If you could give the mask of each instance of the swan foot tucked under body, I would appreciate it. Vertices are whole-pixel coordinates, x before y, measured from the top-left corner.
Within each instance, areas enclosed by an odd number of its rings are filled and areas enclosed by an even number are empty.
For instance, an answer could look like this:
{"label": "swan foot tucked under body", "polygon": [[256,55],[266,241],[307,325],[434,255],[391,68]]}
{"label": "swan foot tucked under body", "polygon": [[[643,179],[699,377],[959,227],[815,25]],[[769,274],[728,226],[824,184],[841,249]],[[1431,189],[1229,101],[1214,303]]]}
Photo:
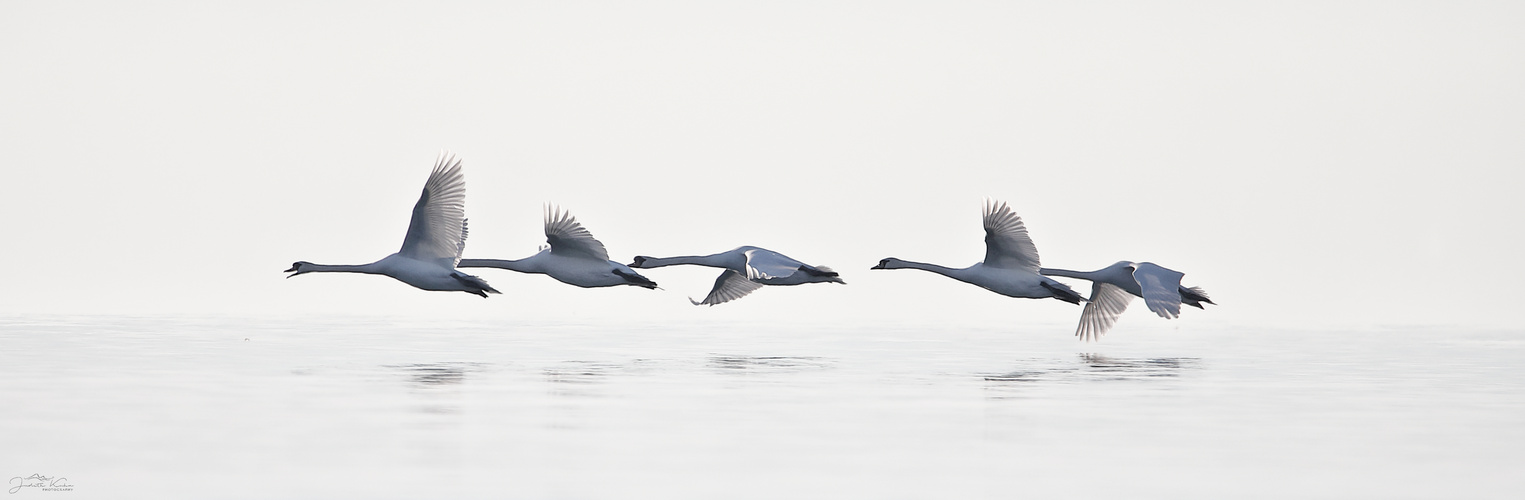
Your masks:
{"label": "swan foot tucked under body", "polygon": [[649,289],[655,289],[659,288],[657,283],[637,273],[624,271],[620,269],[612,269],[613,273],[623,278],[632,285],[639,286]]}
{"label": "swan foot tucked under body", "polygon": [[1055,285],[1048,282],[1041,282],[1040,285],[1054,294],[1053,297],[1060,300],[1074,304],[1079,304],[1085,300],[1083,297],[1069,287],[1062,284]]}
{"label": "swan foot tucked under body", "polygon": [[493,288],[480,278],[462,273],[457,272],[450,275],[462,284],[472,289],[467,291],[486,298],[489,293],[502,293]]}

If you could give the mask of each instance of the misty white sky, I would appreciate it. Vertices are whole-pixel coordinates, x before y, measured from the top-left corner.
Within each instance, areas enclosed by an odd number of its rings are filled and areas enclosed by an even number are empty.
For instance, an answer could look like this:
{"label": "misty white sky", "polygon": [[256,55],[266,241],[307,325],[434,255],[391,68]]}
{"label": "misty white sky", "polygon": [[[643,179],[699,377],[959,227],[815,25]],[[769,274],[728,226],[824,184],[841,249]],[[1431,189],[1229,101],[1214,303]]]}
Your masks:
{"label": "misty white sky", "polygon": [[[1025,218],[1046,266],[1093,270],[1119,260],[1152,261],[1184,272],[1222,304],[1167,324],[1135,304],[1116,329],[1282,325],[1320,328],[1408,325],[1515,326],[1525,268],[1515,263],[1525,218],[1525,4],[1515,2],[247,2],[9,2],[0,7],[0,212],[6,232],[0,314],[70,313],[310,315],[395,315],[593,323],[756,319],[847,325],[866,321],[1057,327],[1067,335],[1080,309],[1058,301],[1013,299],[919,271],[867,271],[888,256],[963,267],[984,257],[979,206],[985,196],[1007,201]],[[541,276],[477,269],[504,294],[485,300],[462,293],[423,292],[384,276],[310,275],[288,280],[281,271],[297,260],[336,264],[368,263],[398,250],[413,203],[440,148],[465,158],[471,228],[466,257],[522,258],[541,245],[541,204],[553,201],[571,210],[624,263],[633,255],[703,254],[754,244],[839,270],[850,284],[767,288],[733,304],[697,309],[684,299],[703,296],[718,270],[683,267],[645,271],[666,290],[574,288]]]}

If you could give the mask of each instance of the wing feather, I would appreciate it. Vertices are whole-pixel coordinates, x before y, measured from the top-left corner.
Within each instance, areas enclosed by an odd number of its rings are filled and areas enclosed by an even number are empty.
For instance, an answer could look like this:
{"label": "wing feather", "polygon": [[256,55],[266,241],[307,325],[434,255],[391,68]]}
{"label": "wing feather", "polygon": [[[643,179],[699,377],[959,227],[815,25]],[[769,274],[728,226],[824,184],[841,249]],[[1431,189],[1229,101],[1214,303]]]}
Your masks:
{"label": "wing feather", "polygon": [[1185,274],[1146,262],[1134,264],[1133,277],[1139,285],[1147,307],[1160,316],[1171,320],[1179,316],[1182,301],[1179,290],[1181,280]]}
{"label": "wing feather", "polygon": [[727,269],[717,278],[712,289],[702,302],[690,300],[694,305],[708,305],[712,306],[741,298],[764,286],[763,284],[753,282],[735,271]]}
{"label": "wing feather", "polygon": [[464,207],[465,199],[465,185],[461,159],[448,152],[441,152],[420,197],[414,208],[408,230],[399,255],[420,260],[437,262],[452,269],[462,253],[468,233]]}
{"label": "wing feather", "polygon": [[984,265],[997,268],[1026,270],[1036,273],[1040,266],[1038,253],[1020,217],[1005,203],[987,199],[984,208],[983,224],[986,234],[985,240],[987,248]]}
{"label": "wing feather", "polygon": [[568,212],[554,206],[546,205],[544,231],[553,254],[561,255],[586,257],[601,261],[609,261],[607,252],[603,244],[596,239]]}
{"label": "wing feather", "polygon": [[1093,282],[1093,289],[1088,302],[1084,308],[1077,328],[1076,335],[1086,341],[1097,340],[1115,324],[1119,316],[1124,312],[1131,301],[1133,296],[1121,288],[1104,282]]}
{"label": "wing feather", "polygon": [[753,248],[745,251],[746,263],[748,275],[746,277],[752,280],[786,278],[799,271],[800,267],[806,264],[773,251],[759,248]]}

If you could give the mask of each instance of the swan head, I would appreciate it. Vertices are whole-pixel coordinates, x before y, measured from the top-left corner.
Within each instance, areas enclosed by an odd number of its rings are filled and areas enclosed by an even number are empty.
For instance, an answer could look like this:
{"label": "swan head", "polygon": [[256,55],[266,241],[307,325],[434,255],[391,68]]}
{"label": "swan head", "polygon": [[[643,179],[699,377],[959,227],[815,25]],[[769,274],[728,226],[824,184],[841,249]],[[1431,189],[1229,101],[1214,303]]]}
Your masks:
{"label": "swan head", "polygon": [[871,270],[886,269],[896,269],[905,267],[902,260],[892,257],[890,258],[881,259],[877,265],[871,268]]}
{"label": "swan head", "polygon": [[651,257],[643,256],[637,256],[633,258],[633,262],[628,265],[628,267],[635,268],[643,268],[645,263]]}
{"label": "swan head", "polygon": [[293,262],[292,267],[282,272],[294,273],[287,276],[288,280],[291,277],[313,271],[309,268],[315,264],[305,261]]}

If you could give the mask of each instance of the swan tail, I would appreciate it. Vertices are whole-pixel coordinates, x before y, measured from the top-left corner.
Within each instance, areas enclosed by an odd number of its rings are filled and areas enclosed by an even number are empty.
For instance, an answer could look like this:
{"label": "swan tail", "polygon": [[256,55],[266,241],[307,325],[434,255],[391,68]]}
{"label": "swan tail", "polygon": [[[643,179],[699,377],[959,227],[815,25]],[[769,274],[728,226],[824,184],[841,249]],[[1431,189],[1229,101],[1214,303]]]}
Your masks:
{"label": "swan tail", "polygon": [[844,280],[840,278],[840,274],[825,266],[817,266],[801,265],[797,270],[813,277],[818,277],[829,278],[823,281],[845,284]]}
{"label": "swan tail", "polygon": [[1196,287],[1180,287],[1179,292],[1183,303],[1201,309],[1205,309],[1203,303],[1216,305],[1202,288]]}

